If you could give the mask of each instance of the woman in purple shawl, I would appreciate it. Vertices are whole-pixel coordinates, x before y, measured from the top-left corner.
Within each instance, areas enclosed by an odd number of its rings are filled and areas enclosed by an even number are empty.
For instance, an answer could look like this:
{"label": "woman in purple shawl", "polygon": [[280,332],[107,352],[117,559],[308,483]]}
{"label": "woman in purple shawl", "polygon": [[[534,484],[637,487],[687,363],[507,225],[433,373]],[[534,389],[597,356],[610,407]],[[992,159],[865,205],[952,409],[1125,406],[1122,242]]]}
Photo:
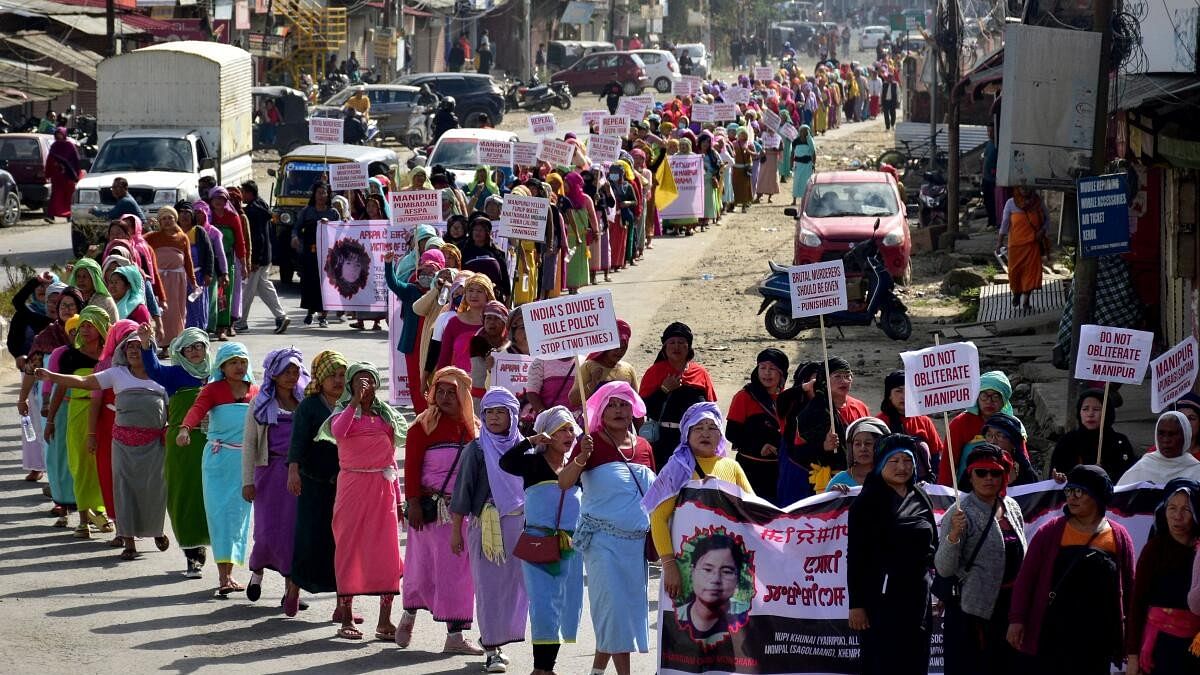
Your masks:
{"label": "woman in purple shawl", "polygon": [[51,183],[51,191],[49,199],[44,208],[46,222],[53,222],[58,217],[70,218],[71,212],[71,204],[76,185],[81,176],[81,171],[77,147],[74,142],[68,139],[66,127],[58,127],[54,133],[55,140],[50,146],[45,168],[45,172]]}
{"label": "woman in purple shawl", "polygon": [[288,468],[287,458],[292,430],[292,415],[302,398],[310,377],[305,368],[302,353],[292,347],[270,351],[264,362],[263,384],[251,404],[252,414],[247,416],[242,457],[243,499],[254,504],[254,545],[248,562],[252,573],[246,592],[248,600],[256,601],[260,595],[264,568],[274,570],[286,578],[286,591],[282,602],[286,615],[293,617],[299,607],[299,588],[290,580],[296,519],[297,498],[287,490]]}

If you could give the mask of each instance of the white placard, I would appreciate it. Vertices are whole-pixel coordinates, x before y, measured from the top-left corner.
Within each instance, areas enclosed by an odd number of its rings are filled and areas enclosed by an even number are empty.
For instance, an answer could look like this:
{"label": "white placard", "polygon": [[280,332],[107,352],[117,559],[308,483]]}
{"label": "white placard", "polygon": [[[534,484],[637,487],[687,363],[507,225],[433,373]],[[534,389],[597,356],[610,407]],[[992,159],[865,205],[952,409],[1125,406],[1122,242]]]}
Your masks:
{"label": "white placard", "polygon": [[584,126],[590,130],[592,123],[599,124],[601,119],[610,115],[606,110],[590,110],[582,112],[582,121]]}
{"label": "white placard", "polygon": [[1198,374],[1197,341],[1195,337],[1190,336],[1150,363],[1152,387],[1151,409],[1156,415],[1169,407],[1185,394],[1192,391]]}
{"label": "white placard", "polygon": [[693,96],[699,93],[703,90],[704,83],[702,78],[698,76],[683,76],[681,79],[686,82],[690,93]]}
{"label": "white placard", "polygon": [[1151,332],[1095,325],[1083,325],[1080,329],[1080,345],[1076,356],[1074,376],[1081,380],[1141,384],[1148,366],[1154,337]]}
{"label": "white placard", "polygon": [[[924,415],[960,410],[972,406],[978,397],[980,377],[978,351],[972,342],[962,342],[943,345],[916,351],[901,353],[905,376],[905,414],[909,416]],[[961,448],[954,448],[961,453]]]}
{"label": "white placard", "polygon": [[755,66],[753,69],[753,79],[760,82],[767,82],[772,80],[775,72],[771,67]]}
{"label": "white placard", "polygon": [[534,360],[532,356],[498,352],[493,355],[493,365],[491,386],[502,387],[519,396],[526,391],[528,379],[528,372]]}
{"label": "white placard", "polygon": [[589,135],[588,146],[588,155],[593,163],[609,163],[614,162],[619,158],[622,145],[621,140],[618,136],[594,135]]}
{"label": "white placard", "polygon": [[528,121],[529,127],[532,133],[537,136],[543,136],[552,135],[557,132],[557,125],[554,113],[544,113],[529,116]]}
{"label": "white placard", "polygon": [[660,216],[665,219],[702,218],[705,212],[703,182],[705,178],[702,155],[672,155],[667,158],[677,190],[677,197],[660,209]]}
{"label": "white placard", "polygon": [[329,169],[330,186],[333,191],[360,190],[366,190],[368,186],[368,168],[366,163],[354,162],[334,163]]}
{"label": "white placard", "polygon": [[629,117],[632,120],[642,120],[645,114],[645,107],[642,102],[631,98],[623,98],[619,101],[616,114]]}
{"label": "white placard", "polygon": [[372,221],[349,221],[320,223],[317,233],[317,244],[321,297],[324,308],[343,311],[386,312],[391,294],[384,275],[385,257],[389,252],[401,256],[407,254],[411,233],[407,227],[391,224],[385,220]]}
{"label": "white placard", "polygon": [[839,260],[789,267],[788,274],[793,318],[802,318],[839,311],[845,311],[847,307],[846,280],[843,261]]}
{"label": "white placard", "polygon": [[517,142],[512,144],[513,164],[518,166],[527,167],[532,167],[536,165],[538,160],[539,144],[530,142]]}
{"label": "white placard", "polygon": [[390,197],[392,213],[392,223],[398,225],[414,225],[443,223],[441,204],[441,193],[437,190],[402,190],[390,192]]}
{"label": "white placard", "polygon": [[603,117],[600,121],[600,135],[613,136],[621,137],[627,135],[630,130],[630,117],[626,115],[613,115]]}
{"label": "white placard", "polygon": [[513,164],[513,152],[512,143],[507,141],[485,140],[479,140],[478,147],[479,163],[491,167],[511,167]]}
{"label": "white placard", "polygon": [[736,104],[732,103],[715,103],[714,108],[715,121],[726,121],[731,122],[736,120],[738,115],[738,108]]}
{"label": "white placard", "polygon": [[728,102],[744,104],[749,104],[751,97],[751,90],[743,87],[731,87],[724,92],[723,97]]}
{"label": "white placard", "polygon": [[603,290],[598,292],[565,297],[525,304],[522,308],[531,356],[542,359],[553,359],[614,349],[620,346],[615,312],[610,290]]}
{"label": "white placard", "polygon": [[778,127],[777,134],[793,142],[798,136],[798,130],[790,123],[784,123]]}
{"label": "white placard", "polygon": [[343,143],[344,121],[339,118],[331,118],[311,117],[309,121],[309,139],[312,144],[338,144]]}
{"label": "white placard", "polygon": [[782,121],[779,115],[765,106],[761,111],[763,124],[768,128],[772,130],[778,131]]}
{"label": "white placard", "polygon": [[715,106],[711,104],[704,104],[696,103],[692,107],[691,121],[702,123],[712,123],[717,121]]}
{"label": "white placard", "polygon": [[413,401],[412,385],[417,383],[410,383],[405,353],[399,350],[400,335],[403,329],[403,305],[393,293],[389,293],[389,319],[388,323],[389,365],[390,386],[389,391],[389,401],[390,405],[413,406]]}
{"label": "white placard", "polygon": [[571,166],[574,155],[575,146],[569,142],[550,139],[542,139],[539,143],[537,158],[548,163],[552,166]]}
{"label": "white placard", "polygon": [[634,116],[639,118],[647,112],[651,111],[654,106],[654,97],[650,94],[643,94],[637,96],[629,97],[628,100],[639,103],[641,106],[641,114]]}
{"label": "white placard", "polygon": [[501,212],[501,221],[496,233],[498,237],[544,242],[546,238],[547,215],[549,210],[549,198],[544,198],[509,194],[504,197]]}

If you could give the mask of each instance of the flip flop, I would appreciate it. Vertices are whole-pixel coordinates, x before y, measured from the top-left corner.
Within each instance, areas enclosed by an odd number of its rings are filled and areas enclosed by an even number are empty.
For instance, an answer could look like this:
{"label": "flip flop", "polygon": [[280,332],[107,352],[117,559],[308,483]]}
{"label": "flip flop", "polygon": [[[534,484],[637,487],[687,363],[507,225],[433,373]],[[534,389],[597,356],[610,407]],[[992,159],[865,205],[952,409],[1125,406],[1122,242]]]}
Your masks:
{"label": "flip flop", "polygon": [[232,593],[239,592],[243,592],[245,589],[236,582],[232,581],[225,585],[218,588],[218,593],[222,596],[227,596]]}
{"label": "flip flop", "polygon": [[139,558],[140,554],[137,550],[133,549],[124,549],[120,555],[120,559],[126,561],[131,561]]}
{"label": "flip flop", "polygon": [[383,631],[377,630],[375,633],[375,639],[383,641],[388,641],[390,642],[395,640],[396,631],[393,629],[390,631]]}
{"label": "flip flop", "polygon": [[351,626],[342,626],[336,633],[337,637],[350,640],[361,640],[363,636],[362,632]]}

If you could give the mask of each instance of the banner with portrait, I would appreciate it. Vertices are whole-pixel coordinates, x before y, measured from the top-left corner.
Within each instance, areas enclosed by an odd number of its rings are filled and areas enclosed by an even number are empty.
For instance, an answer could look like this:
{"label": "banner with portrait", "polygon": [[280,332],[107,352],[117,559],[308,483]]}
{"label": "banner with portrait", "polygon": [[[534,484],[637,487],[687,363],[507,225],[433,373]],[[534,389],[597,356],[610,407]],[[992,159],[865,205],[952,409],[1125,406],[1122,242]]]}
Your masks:
{"label": "banner with portrait", "polygon": [[[860,673],[860,634],[850,629],[847,578],[848,513],[861,488],[854,488],[847,494],[832,492],[814,496],[782,509],[743,492],[734,485],[712,478],[688,483],[679,493],[670,531],[682,582],[681,596],[675,600],[662,591],[659,600],[659,674],[668,675],[699,673],[848,674]],[[1139,553],[1147,538],[1162,491],[1146,483],[1118,488],[1107,517],[1127,527]],[[1048,481],[1009,489],[1025,516],[1027,537],[1031,539],[1038,528],[1064,512],[1065,497],[1061,484]],[[935,616],[931,645],[929,673],[944,672],[940,619]],[[952,488],[926,485],[938,520],[955,499]]]}
{"label": "banner with portrait", "polygon": [[393,225],[388,220],[331,222],[320,225],[317,234],[318,264],[320,268],[322,303],[325,310],[387,313],[389,292],[384,273],[384,257],[388,252],[401,256],[408,254],[413,228],[409,226]]}

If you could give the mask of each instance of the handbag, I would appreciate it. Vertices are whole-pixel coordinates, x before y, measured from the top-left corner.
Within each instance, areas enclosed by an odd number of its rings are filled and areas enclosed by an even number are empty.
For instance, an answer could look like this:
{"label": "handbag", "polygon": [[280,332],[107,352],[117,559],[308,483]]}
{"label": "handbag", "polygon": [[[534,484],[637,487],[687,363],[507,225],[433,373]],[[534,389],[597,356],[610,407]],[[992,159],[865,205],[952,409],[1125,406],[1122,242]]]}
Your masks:
{"label": "handbag", "polygon": [[439,507],[446,497],[446,491],[450,479],[453,475],[462,454],[465,445],[460,438],[455,458],[445,478],[439,491],[431,495],[423,495],[418,499],[424,523],[431,524],[439,521]]}
{"label": "handbag", "polygon": [[[961,601],[962,579],[958,574],[947,576],[936,574],[931,585],[931,592],[936,597],[947,607],[957,609]],[[964,574],[970,571],[974,564],[983,544],[990,532],[990,525],[980,537],[963,570]],[[993,521],[999,506],[999,498],[993,505],[990,517]]]}
{"label": "handbag", "polygon": [[521,533],[514,547],[513,555],[523,561],[536,564],[547,564],[557,562],[561,559],[559,527],[565,495],[565,490],[560,490],[560,498],[557,510],[554,528],[548,535],[534,535],[526,531]]}
{"label": "handbag", "polygon": [[[638,430],[638,435],[649,443],[653,444],[659,441],[661,437],[661,418],[665,410],[667,401],[665,399],[663,405],[660,409],[659,414],[655,419],[647,416],[642,425]],[[666,396],[669,400],[670,393]]]}

